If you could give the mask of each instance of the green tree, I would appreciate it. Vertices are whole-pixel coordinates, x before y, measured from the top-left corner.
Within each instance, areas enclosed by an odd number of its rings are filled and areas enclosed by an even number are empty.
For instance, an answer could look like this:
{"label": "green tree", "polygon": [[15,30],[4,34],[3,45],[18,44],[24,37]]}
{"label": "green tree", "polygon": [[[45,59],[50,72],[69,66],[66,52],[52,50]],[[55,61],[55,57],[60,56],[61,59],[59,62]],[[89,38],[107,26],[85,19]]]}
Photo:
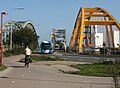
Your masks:
{"label": "green tree", "polygon": [[62,41],[57,41],[57,43],[60,47],[64,47],[64,43],[63,45]]}
{"label": "green tree", "polygon": [[32,29],[26,27],[24,28],[20,29],[22,30],[14,30],[13,33],[13,42],[16,46],[16,44],[24,47],[29,46],[30,46],[31,49],[35,49],[36,48],[38,44],[38,40],[39,36],[37,36],[36,32]]}

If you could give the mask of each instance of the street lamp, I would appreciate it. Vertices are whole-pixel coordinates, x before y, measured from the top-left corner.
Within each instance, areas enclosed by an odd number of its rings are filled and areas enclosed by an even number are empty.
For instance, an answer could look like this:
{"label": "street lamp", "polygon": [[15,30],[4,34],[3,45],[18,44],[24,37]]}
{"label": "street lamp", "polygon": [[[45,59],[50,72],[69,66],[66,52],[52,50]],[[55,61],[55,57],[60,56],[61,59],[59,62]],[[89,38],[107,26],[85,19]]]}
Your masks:
{"label": "street lamp", "polygon": [[2,12],[1,15],[1,23],[0,36],[0,65],[2,65],[2,29],[3,19],[3,15],[7,15],[9,13],[7,12]]}
{"label": "street lamp", "polygon": [[15,8],[11,10],[11,19],[10,17],[11,21],[11,26],[10,30],[11,28],[10,33],[10,50],[12,50],[12,34],[13,30],[11,29],[13,28],[12,25],[13,27],[12,22],[12,11],[15,10],[23,10],[25,8]]}

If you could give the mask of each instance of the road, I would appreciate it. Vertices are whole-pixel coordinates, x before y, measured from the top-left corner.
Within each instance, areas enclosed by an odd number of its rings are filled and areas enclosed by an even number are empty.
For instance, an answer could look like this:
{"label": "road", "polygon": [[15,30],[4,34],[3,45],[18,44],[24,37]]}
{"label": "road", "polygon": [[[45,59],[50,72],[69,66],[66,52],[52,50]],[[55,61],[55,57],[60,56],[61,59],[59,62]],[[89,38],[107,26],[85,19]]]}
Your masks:
{"label": "road", "polygon": [[49,65],[44,65],[36,64],[32,63],[29,68],[25,68],[23,63],[15,62],[22,58],[24,58],[23,54],[18,56],[13,56],[8,58],[4,58],[4,64],[8,66],[9,68],[6,70],[2,72],[0,72],[0,88],[32,88],[108,88],[110,86],[111,78],[103,77],[96,77],[82,76],[67,74],[65,74],[61,72],[55,68]]}
{"label": "road", "polygon": [[53,55],[60,57],[59,58],[65,59],[63,60],[74,61],[87,62],[95,62],[103,60],[103,59],[108,60],[112,60],[112,61],[119,58],[120,57],[116,57],[104,56],[97,56],[91,55],[93,56],[89,55],[83,55],[69,54],[62,54],[58,53]]}
{"label": "road", "polygon": [[64,60],[76,61],[85,62],[94,62],[100,60],[100,57],[92,57],[94,56],[90,57],[92,56],[88,57],[90,56],[78,55],[79,56],[75,55],[63,55],[58,57],[65,59]]}

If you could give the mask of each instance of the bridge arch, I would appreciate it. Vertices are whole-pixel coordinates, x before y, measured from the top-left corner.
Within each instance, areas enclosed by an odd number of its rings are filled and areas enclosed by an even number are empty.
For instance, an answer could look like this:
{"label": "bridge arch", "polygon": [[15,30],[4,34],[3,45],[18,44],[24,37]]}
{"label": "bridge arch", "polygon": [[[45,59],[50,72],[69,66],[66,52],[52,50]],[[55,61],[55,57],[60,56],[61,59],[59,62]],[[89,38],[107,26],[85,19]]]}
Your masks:
{"label": "bridge arch", "polygon": [[[116,46],[115,41],[116,41],[114,37],[113,31],[115,30],[120,31],[120,25],[118,21],[106,10],[102,8],[98,7],[92,8],[85,8],[81,7],[78,13],[75,23],[72,35],[70,42],[70,47],[75,48],[79,53],[83,53],[83,46],[87,46],[89,45],[93,47],[94,46],[93,42],[95,41],[91,41],[91,36],[94,32],[99,31],[101,31],[100,27],[102,27],[104,39],[104,41],[107,45],[105,46],[110,47],[116,48],[114,47]],[[103,47],[103,43],[101,46]]]}
{"label": "bridge arch", "polygon": [[[3,36],[2,34],[3,38],[3,42],[6,42],[7,38],[6,36],[10,36],[11,34],[11,28],[13,32],[14,29],[15,30],[20,30],[26,27],[31,29],[33,32],[33,33],[37,35],[36,32],[35,28],[32,22],[30,21],[9,21],[5,23],[3,27]],[[10,40],[10,39],[9,38],[9,40]]]}

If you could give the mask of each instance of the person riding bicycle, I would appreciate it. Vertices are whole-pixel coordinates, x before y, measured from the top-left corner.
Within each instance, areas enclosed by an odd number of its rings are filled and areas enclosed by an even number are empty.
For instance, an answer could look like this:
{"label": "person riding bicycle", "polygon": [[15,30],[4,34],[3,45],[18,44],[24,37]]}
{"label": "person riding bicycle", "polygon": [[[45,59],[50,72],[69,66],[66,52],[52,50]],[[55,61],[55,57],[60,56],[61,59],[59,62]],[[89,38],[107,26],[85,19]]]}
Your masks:
{"label": "person riding bicycle", "polygon": [[31,62],[30,56],[32,52],[31,51],[27,45],[27,48],[25,50],[25,68],[27,66],[28,67],[30,62]]}

